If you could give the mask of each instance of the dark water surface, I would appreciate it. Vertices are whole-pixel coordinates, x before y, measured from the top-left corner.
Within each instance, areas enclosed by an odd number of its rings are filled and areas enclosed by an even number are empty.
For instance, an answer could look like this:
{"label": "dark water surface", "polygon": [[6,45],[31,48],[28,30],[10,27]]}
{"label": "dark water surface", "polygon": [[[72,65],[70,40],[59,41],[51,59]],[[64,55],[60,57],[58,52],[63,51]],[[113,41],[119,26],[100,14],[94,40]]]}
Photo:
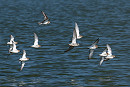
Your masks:
{"label": "dark water surface", "polygon": [[[0,0],[0,87],[7,87],[12,86],[16,87],[20,86],[25,87],[130,87],[130,51],[130,0]],[[77,22],[79,26],[80,32],[84,37],[76,41],[81,45],[77,47],[66,53],[63,52],[68,48],[69,41],[72,37],[72,33],[74,28],[74,23]],[[114,55],[116,56],[113,60],[103,62],[103,66],[99,66],[100,57],[98,55],[103,51],[106,46],[106,44],[110,44]],[[10,39],[11,34],[15,37],[15,41],[19,42],[17,43],[17,49],[21,50],[21,53],[10,55],[7,59],[9,46],[6,44]],[[93,58],[90,60],[88,60],[88,51],[87,47],[91,45],[97,38],[100,38],[99,44],[99,48],[95,50]],[[25,66],[21,72],[19,71],[21,66],[18,60],[22,55],[22,49],[27,51],[27,56],[31,59],[26,62]],[[39,43],[42,47],[37,49],[29,47],[33,44],[33,35],[34,31],[39,37]],[[38,25],[38,22],[40,22],[44,19],[41,13],[42,10],[47,14],[51,22],[49,25]]]}

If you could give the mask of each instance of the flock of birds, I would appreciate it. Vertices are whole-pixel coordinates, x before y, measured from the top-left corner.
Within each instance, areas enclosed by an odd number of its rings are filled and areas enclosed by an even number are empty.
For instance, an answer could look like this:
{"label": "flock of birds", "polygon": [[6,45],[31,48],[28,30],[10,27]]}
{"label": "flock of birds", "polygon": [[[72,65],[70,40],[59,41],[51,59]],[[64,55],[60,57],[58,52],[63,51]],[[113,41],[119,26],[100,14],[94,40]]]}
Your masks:
{"label": "flock of birds", "polygon": [[[76,40],[81,38],[84,37],[80,35],[79,32],[79,28],[77,24],[78,23],[75,23],[75,27],[73,31],[73,35],[70,45],[69,43],[69,48],[63,52],[67,52],[74,48],[75,46],[79,46],[79,43],[76,42]],[[101,56],[101,60],[99,64],[101,65],[103,62],[104,61],[106,61],[115,57],[116,56],[112,55],[112,51],[110,45],[107,44],[106,46],[107,46],[105,50],[100,54],[98,55]],[[13,54],[11,53],[19,53],[20,51],[21,50],[17,50],[16,45],[17,43],[19,43],[14,41],[14,38],[11,34],[10,38],[11,37],[10,41],[6,43],[9,45],[10,45],[9,52],[9,53]],[[89,55],[88,59],[91,59],[93,55],[95,49],[98,48],[97,44],[99,41],[99,37],[89,48]],[[23,54],[21,58],[19,60],[21,64],[20,72],[22,70],[25,64],[25,60],[26,61],[30,59],[26,57],[26,52],[27,51],[23,50]],[[42,11],[43,17],[44,15],[44,19],[43,21],[38,23],[40,25],[45,24],[49,24],[50,22],[46,14]],[[40,46],[38,43],[38,35],[37,37],[36,33],[34,33],[34,45],[33,45],[30,47],[39,48]]]}

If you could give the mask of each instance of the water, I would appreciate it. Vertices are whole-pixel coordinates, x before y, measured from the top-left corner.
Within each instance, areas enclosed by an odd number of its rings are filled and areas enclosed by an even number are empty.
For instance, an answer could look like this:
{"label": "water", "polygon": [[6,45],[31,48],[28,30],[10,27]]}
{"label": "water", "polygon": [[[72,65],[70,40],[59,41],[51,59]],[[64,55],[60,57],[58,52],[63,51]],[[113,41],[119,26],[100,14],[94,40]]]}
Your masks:
{"label": "water", "polygon": [[[27,0],[1,0],[0,3],[0,53],[0,87],[7,87],[12,86],[16,87],[20,86],[25,87],[71,87],[113,87],[130,87],[130,75],[129,71],[130,63],[129,57],[130,51],[130,34],[130,11],[129,0],[67,0]],[[77,47],[66,53],[63,52],[68,48],[69,41],[72,37],[72,33],[74,28],[74,23],[77,22],[79,26],[80,30],[80,34],[84,36],[83,38],[76,41],[81,45]],[[103,51],[106,46],[106,44],[110,44],[114,55],[116,56],[113,60],[103,62],[103,66],[99,66],[100,58],[98,55]],[[15,41],[19,42],[17,43],[17,49],[21,50],[21,53],[11,55],[7,57],[9,55],[8,51],[9,47],[6,43],[10,40],[11,33],[15,37]],[[88,60],[88,51],[87,47],[91,45],[97,38],[100,38],[99,44],[99,48],[95,50],[93,58],[90,60]],[[22,55],[22,49],[27,51],[27,57],[31,59],[26,62],[25,66],[21,72],[19,71],[21,66],[18,60]],[[33,35],[34,31],[39,37],[39,43],[42,47],[37,49],[29,47],[33,44]],[[44,19],[41,13],[42,10],[47,14],[51,22],[49,25],[38,25],[38,22],[40,22]]]}

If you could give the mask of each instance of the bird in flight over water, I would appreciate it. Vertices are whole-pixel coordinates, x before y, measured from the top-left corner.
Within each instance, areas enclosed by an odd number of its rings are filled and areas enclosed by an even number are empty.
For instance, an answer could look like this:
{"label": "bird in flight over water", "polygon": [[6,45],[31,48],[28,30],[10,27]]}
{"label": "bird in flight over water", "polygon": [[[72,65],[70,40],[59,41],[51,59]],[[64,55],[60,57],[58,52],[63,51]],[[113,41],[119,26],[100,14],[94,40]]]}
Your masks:
{"label": "bird in flight over water", "polygon": [[74,29],[73,32],[72,42],[68,45],[71,46],[65,51],[63,52],[67,52],[72,49],[76,46],[79,46],[78,42],[77,44],[76,41],[77,38],[76,29]]}
{"label": "bird in flight over water", "polygon": [[46,14],[42,11],[41,11],[44,17],[44,20],[42,22],[38,22],[39,25],[45,24],[49,24],[50,22]]}
{"label": "bird in flight over water", "polygon": [[89,55],[88,59],[91,59],[93,55],[94,50],[99,47],[96,45],[99,41],[99,37],[89,48],[90,50],[89,51]]}

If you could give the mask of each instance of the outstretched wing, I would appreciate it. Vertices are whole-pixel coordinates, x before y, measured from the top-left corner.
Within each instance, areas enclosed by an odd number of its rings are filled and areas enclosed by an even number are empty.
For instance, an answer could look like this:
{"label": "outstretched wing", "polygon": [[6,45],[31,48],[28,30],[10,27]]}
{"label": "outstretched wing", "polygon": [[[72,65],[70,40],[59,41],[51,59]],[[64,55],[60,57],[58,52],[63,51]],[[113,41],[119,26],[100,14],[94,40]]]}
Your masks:
{"label": "outstretched wing", "polygon": [[38,45],[38,35],[37,37],[36,33],[34,33],[34,45]]}
{"label": "outstretched wing", "polygon": [[11,36],[11,41],[14,41],[14,38],[11,34],[10,38]]}
{"label": "outstretched wing", "polygon": [[103,62],[104,60],[104,58],[103,56],[100,62],[100,66]]}
{"label": "outstretched wing", "polygon": [[76,43],[77,33],[76,35],[76,30],[74,28],[73,33],[72,43]]}
{"label": "outstretched wing", "polygon": [[46,14],[42,11],[42,13],[44,16],[44,20],[48,20],[48,18]]}
{"label": "outstretched wing", "polygon": [[26,52],[27,51],[23,50],[23,54],[22,58],[26,58]]}
{"label": "outstretched wing", "polygon": [[63,52],[67,52],[74,48],[74,46],[70,46],[66,51]]}
{"label": "outstretched wing", "polygon": [[22,70],[25,64],[25,63],[21,61],[21,67],[20,72]]}
{"label": "outstretched wing", "polygon": [[17,50],[16,47],[16,45],[14,41],[12,41],[13,45],[13,49],[12,47],[13,50]]}
{"label": "outstretched wing", "polygon": [[107,47],[102,53],[102,54],[107,55]]}
{"label": "outstretched wing", "polygon": [[112,51],[110,46],[107,44],[108,54],[108,55],[112,55]]}
{"label": "outstretched wing", "polygon": [[89,55],[88,60],[92,58],[94,50],[92,49],[89,50]]}
{"label": "outstretched wing", "polygon": [[77,36],[77,37],[80,36],[79,32],[79,28],[76,22],[75,23],[75,28]]}
{"label": "outstretched wing", "polygon": [[92,45],[92,46],[97,44],[99,41],[99,37]]}

